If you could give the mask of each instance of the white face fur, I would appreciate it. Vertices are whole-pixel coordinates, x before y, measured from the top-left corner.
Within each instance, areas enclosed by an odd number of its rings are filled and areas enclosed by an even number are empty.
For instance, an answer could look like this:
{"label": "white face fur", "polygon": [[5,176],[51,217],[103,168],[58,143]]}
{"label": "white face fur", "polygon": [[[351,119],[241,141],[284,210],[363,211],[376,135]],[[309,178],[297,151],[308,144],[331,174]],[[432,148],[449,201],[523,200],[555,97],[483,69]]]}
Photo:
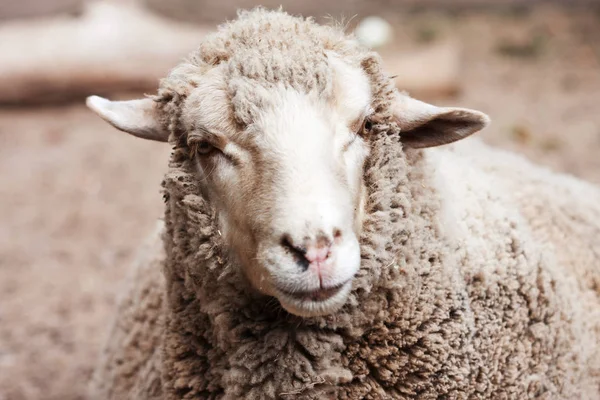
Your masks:
{"label": "white face fur", "polygon": [[[253,287],[264,294],[276,297],[286,310],[300,316],[315,316],[334,312],[344,304],[352,285],[352,280],[361,265],[359,241],[365,193],[362,171],[370,148],[364,137],[369,134],[372,96],[368,76],[359,68],[350,66],[333,55],[328,59],[334,72],[333,98],[326,100],[313,93],[308,95],[285,87],[261,89],[264,100],[254,120],[242,129],[234,124],[221,66],[207,72],[188,98],[182,111],[182,121],[187,131],[188,145],[195,150],[194,161],[201,187],[216,209],[221,232]],[[489,120],[484,114],[466,109],[436,107],[398,93],[393,112],[402,132],[400,138],[404,146],[422,148],[441,145],[464,138],[484,127]],[[166,141],[169,135],[160,124],[151,99],[114,102],[93,96],[88,99],[88,106],[117,128],[143,138]]]}

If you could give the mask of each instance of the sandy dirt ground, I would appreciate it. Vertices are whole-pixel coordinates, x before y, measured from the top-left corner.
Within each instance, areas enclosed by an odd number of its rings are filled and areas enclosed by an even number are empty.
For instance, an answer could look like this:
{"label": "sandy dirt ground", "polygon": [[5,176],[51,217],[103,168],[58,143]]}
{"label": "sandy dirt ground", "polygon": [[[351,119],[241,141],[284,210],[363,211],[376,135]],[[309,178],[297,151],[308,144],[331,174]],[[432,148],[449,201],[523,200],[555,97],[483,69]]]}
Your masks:
{"label": "sandy dirt ground", "polygon": [[[139,140],[112,129],[80,104],[47,108],[0,109],[0,400],[43,399],[84,399],[86,384],[107,331],[123,280],[138,247],[162,213],[160,183],[169,155],[168,146]],[[490,114],[494,124],[481,135],[489,143],[525,154],[539,163],[600,183],[600,13],[587,10],[566,13],[553,9],[536,9],[532,12],[517,11],[491,14],[463,12],[446,15],[424,12],[391,16],[398,29],[399,48],[418,47],[427,42],[451,39],[461,42],[464,64],[462,72],[464,91],[455,98],[435,99],[438,104],[456,104],[480,109]]]}

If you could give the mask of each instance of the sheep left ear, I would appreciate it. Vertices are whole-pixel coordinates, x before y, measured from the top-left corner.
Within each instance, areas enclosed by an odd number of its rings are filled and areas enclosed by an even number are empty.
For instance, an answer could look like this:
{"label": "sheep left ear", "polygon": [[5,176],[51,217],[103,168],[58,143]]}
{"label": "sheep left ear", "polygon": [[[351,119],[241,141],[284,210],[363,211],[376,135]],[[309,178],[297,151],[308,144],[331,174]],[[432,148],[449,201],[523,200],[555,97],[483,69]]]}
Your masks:
{"label": "sheep left ear", "polygon": [[119,130],[123,131],[140,138],[164,142],[168,142],[169,132],[161,124],[159,119],[155,101],[149,98],[124,101],[113,101],[97,96],[89,96],[86,101],[86,105],[103,119]]}
{"label": "sheep left ear", "polygon": [[480,130],[489,124],[490,120],[488,116],[481,112],[464,108],[446,107],[437,107],[412,98],[405,94],[397,93],[393,108],[394,117],[400,128],[400,140],[406,147],[415,148],[428,148],[448,144],[463,139]]}

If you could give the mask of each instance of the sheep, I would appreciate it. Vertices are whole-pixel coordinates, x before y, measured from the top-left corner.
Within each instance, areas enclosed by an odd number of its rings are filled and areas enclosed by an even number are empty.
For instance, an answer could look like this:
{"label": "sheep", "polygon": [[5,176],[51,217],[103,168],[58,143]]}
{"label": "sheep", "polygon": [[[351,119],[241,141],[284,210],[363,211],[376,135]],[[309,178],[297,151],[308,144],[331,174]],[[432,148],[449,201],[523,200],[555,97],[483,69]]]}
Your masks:
{"label": "sheep", "polygon": [[467,137],[487,126],[490,118],[476,110],[428,105],[396,90],[383,70],[379,56],[360,45],[338,27],[323,26],[279,11],[255,10],[244,12],[203,41],[198,50],[162,80],[157,95],[138,100],[114,101],[92,96],[87,105],[113,126],[138,137],[171,143],[173,151],[163,185],[166,206],[163,226],[139,261],[89,389],[94,399],[563,399],[598,399],[600,392],[600,189],[574,178],[553,173]]}

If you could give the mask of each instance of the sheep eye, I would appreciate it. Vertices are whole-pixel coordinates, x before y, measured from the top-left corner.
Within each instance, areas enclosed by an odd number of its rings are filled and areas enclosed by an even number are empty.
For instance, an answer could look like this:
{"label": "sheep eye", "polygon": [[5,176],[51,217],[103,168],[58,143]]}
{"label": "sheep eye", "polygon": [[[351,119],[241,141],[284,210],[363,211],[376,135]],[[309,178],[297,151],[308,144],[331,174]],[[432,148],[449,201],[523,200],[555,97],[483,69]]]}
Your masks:
{"label": "sheep eye", "polygon": [[363,137],[369,137],[372,131],[373,127],[373,123],[370,118],[365,118],[363,122],[360,130],[358,134]]}
{"label": "sheep eye", "polygon": [[212,145],[207,141],[199,141],[195,146],[195,150],[197,154],[202,155],[206,155],[210,153],[214,150],[214,146]]}

